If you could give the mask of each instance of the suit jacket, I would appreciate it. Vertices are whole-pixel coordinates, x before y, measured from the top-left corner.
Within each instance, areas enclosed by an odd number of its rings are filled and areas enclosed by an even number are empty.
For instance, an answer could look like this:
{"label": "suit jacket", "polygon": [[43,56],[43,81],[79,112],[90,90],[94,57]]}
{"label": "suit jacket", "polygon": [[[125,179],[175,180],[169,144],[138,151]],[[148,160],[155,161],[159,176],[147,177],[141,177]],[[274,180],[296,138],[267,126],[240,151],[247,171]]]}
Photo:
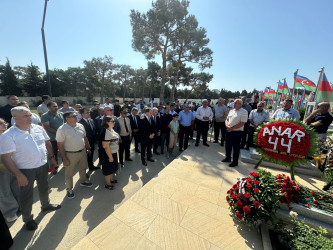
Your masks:
{"label": "suit jacket", "polygon": [[140,116],[138,115],[136,115],[136,117],[137,125],[135,122],[132,115],[129,116],[131,127],[133,133],[134,129],[138,129],[139,127],[140,120]]}
{"label": "suit jacket", "polygon": [[153,129],[156,136],[157,136],[157,134],[161,129],[161,124],[160,117],[158,116],[156,116],[156,120],[154,123],[153,117],[153,115],[151,118],[152,122],[154,125]]}
{"label": "suit jacket", "polygon": [[91,123],[93,127],[92,129],[91,127],[83,118],[78,122],[80,123],[84,126],[86,133],[86,135],[89,141],[89,143],[93,142],[94,144],[96,140],[95,134],[96,132],[95,133],[96,128],[95,130],[95,125],[93,120],[89,118],[89,120]]}
{"label": "suit jacket", "polygon": [[152,120],[150,124],[148,120],[145,115],[140,119],[139,124],[139,130],[141,142],[148,142],[149,140],[149,136],[154,132],[153,128],[154,128],[153,122]]}

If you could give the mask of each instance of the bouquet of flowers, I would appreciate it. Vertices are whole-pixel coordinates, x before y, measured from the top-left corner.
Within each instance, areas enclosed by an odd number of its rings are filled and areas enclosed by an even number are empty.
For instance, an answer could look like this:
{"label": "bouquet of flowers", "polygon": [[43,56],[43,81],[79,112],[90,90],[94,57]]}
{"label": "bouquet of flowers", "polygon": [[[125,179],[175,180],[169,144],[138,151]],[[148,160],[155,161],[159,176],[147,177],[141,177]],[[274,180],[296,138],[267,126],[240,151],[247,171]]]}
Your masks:
{"label": "bouquet of flowers", "polygon": [[260,170],[257,172],[251,172],[249,176],[242,178],[238,181],[232,187],[227,193],[226,199],[234,216],[242,222],[252,228],[258,227],[262,221],[266,222],[271,220],[274,224],[275,216],[275,211],[280,207],[280,199],[283,195],[276,186],[276,178],[271,173],[264,170]]}
{"label": "bouquet of flowers", "polygon": [[[288,175],[287,177],[285,174],[280,174],[276,176],[276,184],[279,189],[282,196],[280,199],[281,204],[282,203],[286,203],[289,206],[290,202],[294,202],[299,203],[297,196],[300,190],[300,188],[298,184],[293,180],[290,179]],[[292,207],[289,207],[289,208],[291,211]]]}

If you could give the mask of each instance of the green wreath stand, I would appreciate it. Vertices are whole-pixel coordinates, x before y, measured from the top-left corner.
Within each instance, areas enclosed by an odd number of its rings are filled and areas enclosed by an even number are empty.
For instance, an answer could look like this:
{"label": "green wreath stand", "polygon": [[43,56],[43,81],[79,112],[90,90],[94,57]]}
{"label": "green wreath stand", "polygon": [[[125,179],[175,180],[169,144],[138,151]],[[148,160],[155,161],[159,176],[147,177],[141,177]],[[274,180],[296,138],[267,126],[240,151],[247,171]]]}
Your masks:
{"label": "green wreath stand", "polygon": [[[315,131],[308,125],[300,121],[292,119],[279,119],[275,120],[271,120],[270,122],[264,123],[257,127],[254,136],[254,142],[256,150],[261,156],[260,160],[258,162],[255,166],[257,169],[264,159],[272,162],[278,164],[286,166],[290,168],[290,176],[292,180],[295,180],[295,166],[305,164],[309,161],[313,159],[313,157],[316,153],[318,145],[318,140]],[[275,158],[270,155],[268,155],[258,143],[258,137],[261,131],[265,126],[277,122],[287,122],[296,124],[303,128],[309,135],[310,142],[310,146],[308,152],[304,155],[295,158],[298,159],[291,161],[283,161],[280,156],[279,159]],[[289,153],[283,152],[278,151],[270,150],[277,154],[284,155],[290,155]],[[292,156],[295,157],[295,155]]]}

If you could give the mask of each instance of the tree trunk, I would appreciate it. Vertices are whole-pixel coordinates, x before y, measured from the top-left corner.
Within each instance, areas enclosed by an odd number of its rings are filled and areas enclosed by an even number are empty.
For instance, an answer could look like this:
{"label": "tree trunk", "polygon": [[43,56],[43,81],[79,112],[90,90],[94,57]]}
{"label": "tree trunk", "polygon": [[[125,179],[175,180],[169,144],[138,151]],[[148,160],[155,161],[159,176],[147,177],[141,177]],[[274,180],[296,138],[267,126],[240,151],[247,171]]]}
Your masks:
{"label": "tree trunk", "polygon": [[167,48],[165,46],[164,52],[162,56],[163,61],[162,66],[162,77],[161,84],[160,97],[160,101],[163,105],[164,103],[164,96],[165,90],[166,74],[166,62],[167,64],[166,56],[166,52]]}

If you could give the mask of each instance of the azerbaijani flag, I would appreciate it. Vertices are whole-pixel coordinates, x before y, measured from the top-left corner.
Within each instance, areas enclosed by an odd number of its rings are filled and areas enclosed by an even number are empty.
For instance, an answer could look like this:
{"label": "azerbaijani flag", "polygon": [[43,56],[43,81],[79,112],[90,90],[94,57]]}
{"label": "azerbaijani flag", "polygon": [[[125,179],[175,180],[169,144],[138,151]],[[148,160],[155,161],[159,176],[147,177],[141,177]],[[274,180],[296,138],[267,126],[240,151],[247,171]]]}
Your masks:
{"label": "azerbaijani flag", "polygon": [[333,92],[331,87],[328,81],[324,72],[323,71],[321,78],[319,82],[319,84],[316,96],[315,97],[316,101],[321,102],[319,101],[324,101],[333,102]]}
{"label": "azerbaijani flag", "polygon": [[316,86],[314,82],[313,82],[307,78],[303,76],[297,75],[295,73],[294,77],[295,81],[295,87],[302,87],[306,89],[304,90],[310,91],[314,91],[316,90]]}
{"label": "azerbaijani flag", "polygon": [[269,91],[269,96],[273,97],[276,96],[276,91],[272,89]]}
{"label": "azerbaijani flag", "polygon": [[313,102],[313,92],[310,92],[310,93],[307,98],[308,103],[309,102]]}
{"label": "azerbaijani flag", "polygon": [[284,85],[283,92],[281,93],[286,94],[287,97],[288,95],[288,100],[292,94],[291,93],[290,89],[289,89],[286,81],[284,81]]}
{"label": "azerbaijani flag", "polygon": [[279,93],[283,93],[284,84],[280,81],[279,80],[278,87],[278,88],[277,92]]}
{"label": "azerbaijani flag", "polygon": [[265,97],[269,97],[270,89],[269,88],[265,88],[264,98]]}
{"label": "azerbaijani flag", "polygon": [[263,101],[264,97],[263,99],[263,93],[261,92],[260,91],[258,95],[259,97],[259,101]]}

